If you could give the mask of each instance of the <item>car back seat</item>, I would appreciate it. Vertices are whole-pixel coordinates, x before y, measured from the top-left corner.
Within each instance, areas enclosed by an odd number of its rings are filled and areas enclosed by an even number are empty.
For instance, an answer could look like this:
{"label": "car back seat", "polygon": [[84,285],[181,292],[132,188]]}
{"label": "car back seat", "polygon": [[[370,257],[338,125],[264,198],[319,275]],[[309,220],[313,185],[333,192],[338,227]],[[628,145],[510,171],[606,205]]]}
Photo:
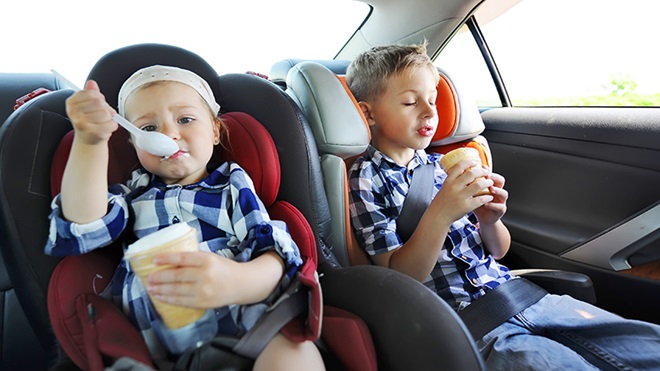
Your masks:
{"label": "car back seat", "polygon": [[[413,280],[394,271],[372,266],[341,268],[330,262],[319,265],[325,303],[334,308],[342,309],[365,321],[372,337],[380,370],[435,369],[438,364],[445,364],[450,368],[483,369],[483,364],[465,330],[449,307]],[[28,319],[42,336],[48,350],[54,341],[45,298],[49,280],[60,259],[43,255],[43,247],[47,237],[51,187],[50,181],[51,161],[61,140],[72,128],[65,115],[63,101],[73,92],[64,90],[46,94],[26,104],[23,115],[15,115],[7,124],[12,135],[0,140],[16,145],[7,146],[0,155],[0,164],[10,164],[12,159],[26,160],[13,164],[15,179],[3,181],[2,203],[3,215],[9,215],[11,223],[3,223],[2,229],[12,234],[11,253],[21,258],[14,273],[24,282],[25,289],[19,293],[31,303],[32,315]],[[224,112],[231,111],[247,112],[265,127],[273,139],[280,158],[281,185],[276,199],[287,201],[300,211],[312,228],[320,263],[332,256],[329,220],[318,155],[310,129],[301,111],[278,86],[259,77],[243,74],[217,76],[199,73],[209,81]],[[111,105],[116,105],[116,94],[122,81],[138,68],[156,63],[176,65],[199,72],[198,63],[206,64],[198,56],[181,65],[192,54],[175,47],[156,44],[143,44],[120,49],[107,55],[98,62],[115,68],[92,69],[89,76],[97,81]],[[366,366],[375,367],[375,363],[359,363],[369,346],[360,339],[361,330],[354,327],[351,332],[335,333],[334,343],[348,351],[347,358],[332,360],[330,369],[362,369]],[[433,345],[440,331],[455,340],[446,346],[448,352],[465,353],[459,364],[436,353],[424,351],[425,347]],[[351,324],[352,317],[326,316],[324,333],[333,326]],[[91,282],[92,289],[103,281]],[[333,340],[329,338],[327,346],[331,347]],[[418,350],[423,351],[421,356],[415,355]],[[414,300],[415,306],[407,305]]]}

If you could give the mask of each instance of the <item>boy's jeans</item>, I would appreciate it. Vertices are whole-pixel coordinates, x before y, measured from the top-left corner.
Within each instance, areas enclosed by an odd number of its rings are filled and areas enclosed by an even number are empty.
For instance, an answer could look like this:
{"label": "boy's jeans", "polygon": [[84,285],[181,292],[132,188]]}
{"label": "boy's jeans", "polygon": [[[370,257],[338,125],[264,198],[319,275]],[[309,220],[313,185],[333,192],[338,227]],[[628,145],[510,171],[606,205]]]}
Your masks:
{"label": "boy's jeans", "polygon": [[547,295],[538,302],[485,335],[477,344],[490,370],[587,370],[591,369],[616,370],[660,370],[660,326],[636,320],[628,320],[568,296]]}

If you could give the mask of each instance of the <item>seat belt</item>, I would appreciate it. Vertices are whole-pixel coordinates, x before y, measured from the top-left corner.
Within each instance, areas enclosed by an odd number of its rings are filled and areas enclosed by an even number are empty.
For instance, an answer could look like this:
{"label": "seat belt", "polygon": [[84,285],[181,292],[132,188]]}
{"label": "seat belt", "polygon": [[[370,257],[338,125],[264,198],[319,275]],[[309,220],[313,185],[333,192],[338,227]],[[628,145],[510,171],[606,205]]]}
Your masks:
{"label": "seat belt", "polygon": [[512,317],[516,315],[537,302],[549,292],[526,279],[518,277],[507,281],[499,285],[458,312],[459,317],[463,320],[475,340],[479,340],[485,335]]}
{"label": "seat belt", "polygon": [[413,172],[411,181],[408,193],[404,201],[401,212],[397,220],[397,233],[403,242],[408,240],[416,228],[423,214],[432,200],[434,188],[435,167],[433,163],[428,163],[418,167]]}
{"label": "seat belt", "polygon": [[302,313],[307,305],[307,300],[308,296],[304,286],[298,278],[292,282],[284,293],[282,293],[275,303],[270,307],[266,311],[249,331],[243,335],[233,349],[237,354],[254,359],[260,354],[265,347],[280,330],[285,325],[299,314]]}

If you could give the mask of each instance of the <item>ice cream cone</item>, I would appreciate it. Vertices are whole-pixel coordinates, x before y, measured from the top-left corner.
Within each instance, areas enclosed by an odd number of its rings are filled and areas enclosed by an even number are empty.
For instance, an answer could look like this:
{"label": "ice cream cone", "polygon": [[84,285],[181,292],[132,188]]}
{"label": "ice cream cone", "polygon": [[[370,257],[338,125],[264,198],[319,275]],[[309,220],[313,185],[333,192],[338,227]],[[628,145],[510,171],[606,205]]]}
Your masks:
{"label": "ice cream cone", "polygon": [[[442,167],[447,173],[454,166],[458,163],[465,160],[474,160],[481,164],[481,158],[478,150],[473,148],[467,147],[462,147],[453,150],[449,152],[442,157],[440,162]],[[489,195],[490,193],[489,189],[485,188],[476,194],[478,196],[485,195]]]}
{"label": "ice cream cone", "polygon": [[[177,252],[198,251],[198,243],[195,229],[184,223],[178,223],[153,233],[140,239],[129,246],[125,255],[129,262],[132,270],[142,281],[144,286],[147,287],[147,278],[150,274],[163,269],[170,268],[170,265],[157,265],[153,263],[153,258],[160,253],[169,252]],[[162,302],[149,294],[152,302],[167,327],[171,329],[179,328],[194,322],[203,316],[205,310],[201,309],[178,306]]]}

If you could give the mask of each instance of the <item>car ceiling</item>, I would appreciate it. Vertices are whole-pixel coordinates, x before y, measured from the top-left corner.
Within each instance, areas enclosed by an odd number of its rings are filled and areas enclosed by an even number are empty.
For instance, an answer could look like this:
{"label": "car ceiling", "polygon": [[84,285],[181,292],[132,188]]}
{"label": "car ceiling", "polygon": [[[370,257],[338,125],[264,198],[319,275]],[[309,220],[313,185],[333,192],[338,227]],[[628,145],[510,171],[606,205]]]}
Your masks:
{"label": "car ceiling", "polygon": [[372,11],[370,15],[337,55],[336,59],[352,60],[357,54],[374,46],[388,44],[412,44],[422,42],[425,38],[428,43],[427,48],[430,55],[434,55],[460,26],[484,0],[409,0],[405,1],[391,0],[356,0],[366,3],[372,7]]}

